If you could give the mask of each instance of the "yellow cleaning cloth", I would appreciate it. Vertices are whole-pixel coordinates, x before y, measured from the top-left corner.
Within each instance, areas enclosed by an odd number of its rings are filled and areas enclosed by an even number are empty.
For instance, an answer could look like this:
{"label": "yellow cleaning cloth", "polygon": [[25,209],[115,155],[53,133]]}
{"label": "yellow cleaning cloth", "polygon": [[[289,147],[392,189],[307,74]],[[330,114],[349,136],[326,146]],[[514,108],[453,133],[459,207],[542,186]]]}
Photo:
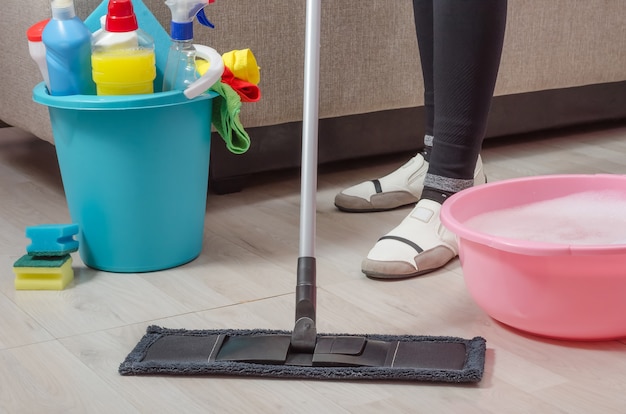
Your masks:
{"label": "yellow cleaning cloth", "polygon": [[[236,90],[226,82],[224,78],[209,88],[220,96],[213,100],[212,123],[215,129],[223,139],[229,151],[236,154],[246,153],[250,146],[250,138],[239,118],[242,104],[242,93],[245,98],[246,94]],[[260,69],[254,56],[250,49],[234,50],[221,55],[225,66],[225,73],[230,72],[231,82],[233,76],[254,86],[258,90],[256,86],[260,81]],[[210,67],[210,63],[199,58],[196,62],[197,71],[202,74]],[[259,91],[257,99],[261,97]],[[251,102],[256,100],[247,100]]]}
{"label": "yellow cleaning cloth", "polygon": [[250,49],[245,49],[241,50],[233,50],[222,55],[224,65],[228,67],[236,78],[249,82],[255,85],[258,85],[260,81],[260,68],[259,68],[255,57]]}

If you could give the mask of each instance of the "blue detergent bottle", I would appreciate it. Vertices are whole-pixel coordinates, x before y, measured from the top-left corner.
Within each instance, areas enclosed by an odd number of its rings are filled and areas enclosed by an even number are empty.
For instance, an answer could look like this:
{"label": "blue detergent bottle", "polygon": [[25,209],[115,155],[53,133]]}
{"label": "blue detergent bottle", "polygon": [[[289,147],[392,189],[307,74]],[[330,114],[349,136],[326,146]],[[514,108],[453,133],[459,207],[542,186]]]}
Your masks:
{"label": "blue detergent bottle", "polygon": [[81,94],[86,95],[94,95],[96,91],[95,84],[92,79],[91,56],[91,40],[92,34],[82,21],[76,15],[73,0],[51,0],[52,18],[45,28],[42,34],[42,40],[46,48],[46,59],[50,84],[49,91],[51,95],[60,96]]}

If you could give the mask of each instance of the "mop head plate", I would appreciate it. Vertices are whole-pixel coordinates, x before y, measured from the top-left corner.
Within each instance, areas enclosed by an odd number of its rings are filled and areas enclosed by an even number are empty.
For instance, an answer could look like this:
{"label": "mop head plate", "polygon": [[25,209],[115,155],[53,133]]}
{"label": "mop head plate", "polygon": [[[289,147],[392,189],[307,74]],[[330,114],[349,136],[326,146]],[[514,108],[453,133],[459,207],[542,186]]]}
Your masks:
{"label": "mop head plate", "polygon": [[272,330],[199,330],[169,329],[151,325],[144,336],[119,367],[120,375],[211,375],[333,380],[378,380],[423,381],[457,383],[479,382],[483,376],[486,345],[486,341],[480,337],[469,339],[442,336],[318,334],[314,353],[300,354],[290,349],[291,332]]}

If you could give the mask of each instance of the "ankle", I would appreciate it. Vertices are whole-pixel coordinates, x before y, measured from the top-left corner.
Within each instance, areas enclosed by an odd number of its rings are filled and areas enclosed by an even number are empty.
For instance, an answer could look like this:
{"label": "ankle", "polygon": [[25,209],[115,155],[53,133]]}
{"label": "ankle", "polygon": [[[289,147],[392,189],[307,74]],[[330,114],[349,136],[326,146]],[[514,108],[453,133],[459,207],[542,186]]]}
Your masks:
{"label": "ankle", "polygon": [[422,192],[420,199],[427,199],[438,203],[443,204],[447,198],[454,194],[453,192],[446,191],[425,186]]}
{"label": "ankle", "polygon": [[430,162],[430,155],[432,150],[432,146],[424,146],[422,150],[418,153],[422,155],[422,156],[426,162]]}

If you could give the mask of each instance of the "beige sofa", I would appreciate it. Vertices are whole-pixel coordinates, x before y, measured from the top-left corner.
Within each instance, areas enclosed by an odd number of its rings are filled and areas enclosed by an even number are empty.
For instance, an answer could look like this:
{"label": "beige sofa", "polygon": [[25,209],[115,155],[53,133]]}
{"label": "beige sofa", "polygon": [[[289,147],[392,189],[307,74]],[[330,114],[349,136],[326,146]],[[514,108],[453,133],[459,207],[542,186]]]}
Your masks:
{"label": "beige sofa", "polygon": [[[509,0],[509,15],[503,55],[488,131],[489,138],[581,123],[626,118],[626,9],[623,0]],[[419,149],[422,133],[421,110],[423,89],[410,0],[322,0],[320,123],[320,163]],[[212,30],[196,26],[196,42],[212,46],[220,52],[245,48],[252,49],[261,67],[262,101],[243,105],[242,120],[251,137],[252,145],[245,155],[235,155],[228,152],[218,136],[214,136],[211,157],[211,188],[218,192],[239,190],[244,184],[246,175],[260,171],[296,167],[299,163],[303,76],[305,0],[218,0],[206,10],[217,28]],[[46,108],[32,102],[31,91],[41,78],[28,53],[25,33],[30,24],[49,16],[49,0],[3,0],[3,23],[0,27],[0,89],[1,93],[0,120],[31,132],[42,139],[54,142]],[[167,29],[169,11],[162,0],[144,0]],[[97,0],[75,0],[78,15],[85,17],[101,1]]]}

